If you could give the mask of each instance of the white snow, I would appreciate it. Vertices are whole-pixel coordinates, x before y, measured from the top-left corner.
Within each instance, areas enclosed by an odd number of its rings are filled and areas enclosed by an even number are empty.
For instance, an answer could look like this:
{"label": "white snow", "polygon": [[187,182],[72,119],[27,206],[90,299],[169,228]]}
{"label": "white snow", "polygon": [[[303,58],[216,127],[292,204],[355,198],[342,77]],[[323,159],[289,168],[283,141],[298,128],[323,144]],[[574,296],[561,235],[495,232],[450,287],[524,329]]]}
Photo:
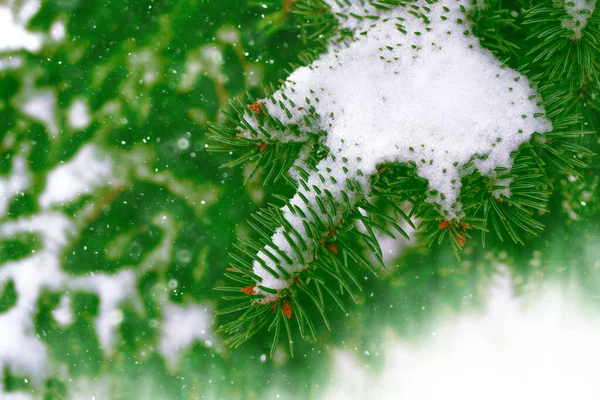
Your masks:
{"label": "white snow", "polygon": [[[41,48],[43,36],[38,33],[32,33],[26,30],[25,25],[28,20],[31,16],[23,14],[20,18],[13,13],[11,9],[4,5],[0,5],[0,53],[6,51],[13,51],[23,49],[33,52],[37,51]],[[24,4],[30,4],[33,2],[27,2]]]}
{"label": "white snow", "polygon": [[40,206],[45,209],[56,203],[63,204],[76,199],[83,194],[92,193],[95,188],[111,179],[111,169],[112,161],[98,151],[94,145],[84,145],[71,160],[53,169],[48,175],[48,180],[44,192],[40,195],[39,200]]}
{"label": "white snow", "polygon": [[[75,378],[71,377],[69,383],[69,400],[100,400],[113,398],[116,391],[115,387],[118,384],[108,376],[96,376],[90,377],[84,376]],[[139,398],[143,398],[143,394],[138,392],[137,394]]]}
{"label": "white snow", "polygon": [[[0,238],[10,238],[20,233],[39,233],[42,241],[41,249],[25,258],[5,263],[0,268],[0,286],[13,280],[17,294],[17,304],[0,315],[0,370],[6,367],[37,377],[45,376],[47,365],[47,349],[34,332],[33,319],[41,292],[44,288],[55,290],[81,290],[96,293],[100,301],[100,313],[94,323],[100,343],[108,353],[113,350],[114,342],[114,328],[120,321],[119,305],[136,289],[132,271],[123,271],[117,274],[92,274],[88,276],[72,277],[62,271],[60,267],[61,254],[75,230],[71,221],[63,214],[44,211],[34,216],[7,221],[0,226]],[[47,206],[56,200],[71,200],[99,185],[111,174],[110,165],[96,160],[93,146],[83,147],[71,162],[58,167],[49,173],[46,192],[42,196],[42,207]],[[28,185],[24,162],[16,156],[11,174],[1,182],[9,193],[26,189]],[[59,306],[52,314],[61,325],[68,325],[73,317],[68,295],[64,295]],[[7,211],[4,200],[0,205],[1,216]],[[51,194],[59,188],[62,194]],[[102,174],[92,172],[102,170]],[[82,176],[85,182],[82,186]]]}
{"label": "white snow", "polygon": [[5,70],[11,69],[15,69],[21,67],[23,64],[23,60],[21,57],[15,56],[10,56],[6,58],[0,58],[0,71]]}
{"label": "white snow", "polygon": [[[42,241],[41,249],[27,257],[0,265],[0,287],[10,280],[14,281],[18,303],[0,315],[0,370],[7,368],[34,378],[43,378],[50,372],[49,353],[42,339],[37,336],[34,330],[34,317],[42,290],[48,289],[62,293],[60,302],[52,312],[52,316],[59,326],[65,327],[73,323],[75,314],[72,303],[72,292],[88,292],[96,294],[99,300],[99,314],[94,320],[94,328],[104,353],[110,356],[114,351],[117,338],[117,328],[123,317],[121,309],[123,303],[128,302],[136,307],[140,304],[136,289],[138,274],[167,261],[155,258],[145,260],[138,270],[125,269],[113,274],[101,273],[91,273],[81,276],[72,276],[61,269],[63,253],[69,241],[79,230],[72,221],[63,214],[50,211],[49,207],[53,204],[70,201],[103,185],[113,176],[110,161],[101,157],[94,145],[87,145],[76,154],[73,159],[49,172],[45,191],[40,198],[41,212],[34,216],[8,221],[0,225],[0,238],[10,238],[20,233],[39,233]],[[168,303],[163,308],[164,321],[161,327],[162,333],[158,350],[163,354],[171,369],[175,369],[184,350],[190,347],[195,340],[199,340],[206,346],[218,349],[222,346],[214,332],[213,325],[214,305],[210,302],[180,305]],[[4,181],[11,182],[23,182],[17,189],[24,190],[28,184],[23,175],[27,172],[13,166],[12,174]],[[172,225],[165,225],[163,229],[173,233],[163,246],[171,246],[176,230]],[[165,221],[166,215],[156,217],[155,223],[159,225]],[[171,254],[170,250],[162,248],[161,253]],[[0,383],[0,398],[4,394]],[[19,157],[14,159],[17,166]]]}
{"label": "white snow", "polygon": [[180,305],[168,303],[163,307],[163,322],[161,327],[162,333],[159,346],[159,351],[165,359],[170,370],[174,371],[184,351],[189,349],[196,340],[211,348],[215,342],[213,326],[213,316],[214,306],[210,301],[205,303]]}
{"label": "white snow", "polygon": [[88,127],[91,121],[90,110],[87,101],[83,98],[75,99],[69,108],[68,113],[68,118],[69,124],[73,129],[78,130],[83,129]]}
{"label": "white snow", "polygon": [[94,293],[98,295],[100,302],[99,314],[94,322],[100,345],[107,354],[111,354],[115,348],[115,330],[122,321],[123,316],[122,311],[118,308],[120,304],[128,299],[131,294],[135,292],[136,278],[134,272],[130,270],[123,270],[115,274],[96,273],[81,277],[72,278],[67,281],[65,285],[71,290],[86,291]]}
{"label": "white snow", "polygon": [[53,317],[58,324],[63,327],[67,326],[73,323],[74,317],[71,302],[72,304],[71,298],[66,294],[61,297],[60,302],[58,307],[53,310],[52,313]]}
{"label": "white snow", "polygon": [[29,22],[30,19],[37,14],[41,6],[41,0],[8,0],[9,7],[15,9],[15,19],[19,24],[24,25]]}
{"label": "white snow", "polygon": [[46,349],[41,340],[36,337],[33,327],[33,316],[36,311],[37,301],[43,288],[59,288],[64,276],[60,270],[58,253],[66,243],[66,236],[71,226],[64,216],[57,214],[48,214],[29,219],[23,219],[6,223],[0,227],[0,236],[4,238],[11,237],[20,232],[42,232],[43,250],[38,252],[27,258],[3,264],[0,270],[0,284],[13,280],[17,294],[17,304],[4,313],[0,314],[0,369],[8,367],[36,376],[42,376],[45,372],[47,353]]}
{"label": "white snow", "polygon": [[66,32],[66,27],[64,22],[62,21],[56,21],[51,25],[50,30],[50,35],[55,42],[59,42],[63,40],[65,38]]}
{"label": "white snow", "polygon": [[364,399],[390,399],[419,400],[423,399],[474,400],[541,399],[556,400],[569,398],[581,400],[597,399],[600,388],[600,382],[597,378],[597,367],[600,363],[600,346],[597,339],[600,332],[600,320],[597,313],[582,304],[574,293],[548,288],[526,298],[517,298],[513,295],[509,277],[501,276],[496,279],[496,287],[492,290],[486,311],[480,313],[466,314],[444,319],[444,324],[433,328],[429,335],[425,335],[415,343],[404,341],[391,332],[386,333],[379,359],[385,361],[381,368],[369,365],[368,359],[358,359],[353,350],[333,350],[332,363],[333,371],[330,385],[317,397],[321,399],[355,400]]}
{"label": "white snow", "polygon": [[29,94],[22,106],[22,112],[43,124],[44,124],[49,133],[55,138],[59,132],[56,118],[57,100],[55,91],[51,89],[44,89]]}
{"label": "white snow", "polygon": [[216,38],[222,42],[234,45],[238,45],[240,42],[240,35],[239,30],[233,27],[221,27],[216,33]]}
{"label": "white snow", "polygon": [[[301,133],[296,135],[290,129],[269,132],[273,139],[284,141],[310,141],[306,132],[328,132],[323,141],[332,153],[317,166],[318,172],[311,172],[307,182],[309,190],[301,187],[290,203],[306,211],[307,207],[301,195],[305,196],[322,221],[328,213],[336,225],[341,220],[344,210],[369,194],[369,178],[383,162],[415,163],[419,175],[427,180],[433,193],[428,200],[439,204],[446,219],[463,218],[459,200],[462,166],[476,156],[474,167],[482,173],[493,177],[495,167],[512,167],[511,154],[535,132],[543,133],[552,129],[551,123],[543,115],[545,110],[536,104],[540,99],[525,76],[502,65],[491,52],[481,47],[476,36],[462,34],[471,27],[459,6],[469,2],[447,1],[430,5],[423,1],[415,3],[432,23],[428,24],[399,7],[386,14],[355,2],[348,9],[332,0],[333,9],[339,13],[378,16],[379,20],[353,18],[341,19],[343,25],[367,34],[355,34],[356,38],[348,44],[332,44],[330,50],[309,66],[295,70],[280,90],[274,94],[275,104],[268,99],[262,101],[270,114],[286,125],[295,124]],[[315,244],[309,244],[303,262],[292,252],[281,227],[273,236],[273,242],[294,261],[280,263],[289,272],[301,271],[311,259]],[[339,204],[344,204],[342,190],[349,196],[348,205],[339,207],[336,216],[329,209],[320,213],[313,186],[330,192]],[[277,289],[286,288],[290,282],[273,277],[256,261],[253,271],[263,279],[261,285]],[[283,213],[297,232],[306,235],[301,216],[284,207]],[[265,124],[251,114],[244,118],[258,133],[247,131],[240,133],[247,137],[265,137],[255,128]],[[275,263],[262,252],[257,255],[275,270]],[[360,183],[360,190],[348,188],[347,179]],[[398,30],[397,23],[402,24],[405,35]],[[310,116],[312,106],[319,117]]]}
{"label": "white snow", "polygon": [[2,399],[5,400],[31,400],[34,398],[30,395],[25,393],[19,392],[13,392],[9,393],[3,392],[2,385],[0,385],[0,394]]}
{"label": "white snow", "polygon": [[4,216],[6,214],[10,201],[17,195],[22,192],[28,187],[30,179],[28,173],[25,159],[23,154],[18,154],[13,159],[11,174],[5,177],[0,177],[0,216]]}
{"label": "white snow", "polygon": [[562,26],[565,28],[573,31],[573,38],[578,39],[582,37],[582,31],[587,25],[588,20],[595,10],[596,4],[596,0],[567,0],[565,3],[565,9],[572,19],[562,19]]}

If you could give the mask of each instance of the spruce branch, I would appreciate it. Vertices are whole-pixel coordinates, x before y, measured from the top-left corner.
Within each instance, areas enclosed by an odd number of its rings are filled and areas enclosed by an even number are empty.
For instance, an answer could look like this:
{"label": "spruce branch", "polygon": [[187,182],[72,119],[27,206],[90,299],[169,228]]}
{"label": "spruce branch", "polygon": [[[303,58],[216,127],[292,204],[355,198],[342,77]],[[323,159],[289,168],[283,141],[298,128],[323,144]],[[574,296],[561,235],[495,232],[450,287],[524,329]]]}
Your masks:
{"label": "spruce branch", "polygon": [[[519,29],[509,10],[502,8],[502,2],[490,1],[485,9],[464,3],[426,1],[408,2],[394,1],[347,2],[298,0],[281,11],[303,17],[303,29],[316,29],[315,50],[294,66],[289,78],[264,99],[234,100],[228,126],[211,126],[210,137],[222,145],[214,150],[242,152],[226,167],[251,162],[265,170],[267,182],[285,178],[297,191],[292,198],[274,194],[275,201],[251,217],[251,236],[240,239],[226,275],[236,284],[216,288],[229,294],[223,298],[236,304],[219,310],[220,315],[237,314],[238,318],[222,325],[220,330],[230,337],[226,342],[235,348],[262,330],[274,333],[271,356],[283,335],[293,353],[295,330],[304,338],[317,339],[317,317],[328,328],[328,300],[344,311],[344,296],[356,300],[361,287],[358,273],[365,269],[376,275],[384,265],[380,236],[410,238],[403,225],[423,231],[427,244],[450,242],[457,256],[475,231],[481,231],[484,246],[488,232],[524,245],[527,235],[536,235],[544,228],[538,217],[546,211],[557,173],[576,176],[592,152],[573,141],[590,132],[579,129],[581,118],[569,111],[577,81],[574,77],[567,87],[557,81],[548,53],[537,54],[544,46],[534,45],[527,62],[517,70],[530,75],[530,82],[516,71],[494,90],[511,104],[506,112],[512,124],[503,126],[497,135],[488,137],[489,126],[481,132],[488,146],[461,158],[443,140],[428,148],[426,135],[402,146],[377,135],[383,129],[388,137],[401,134],[416,135],[427,118],[417,116],[407,132],[396,133],[388,128],[403,121],[383,112],[388,107],[386,95],[355,99],[353,92],[336,96],[337,90],[324,77],[333,80],[360,57],[349,56],[350,50],[372,45],[373,67],[397,64],[402,57],[418,61],[423,54],[439,54],[446,46],[464,49],[464,58],[471,56],[470,50],[484,51],[471,36],[475,35],[500,58],[517,53],[518,47],[502,37],[502,31]],[[587,76],[594,71],[581,46],[595,43],[592,17],[576,42],[568,33],[554,35],[548,45],[556,47],[555,56],[575,42],[582,56],[564,69],[567,77]],[[547,5],[529,9],[526,22],[536,28],[530,40],[548,40],[548,28],[563,11]],[[430,101],[435,108],[448,92],[437,92],[412,113],[426,113]],[[415,71],[409,69],[389,75],[383,82],[390,84]],[[496,60],[499,69],[494,78],[499,80],[509,67]],[[385,145],[372,147],[373,140],[361,130],[369,132]],[[453,33],[458,40],[450,45],[444,43]],[[368,113],[354,106],[364,100]],[[528,111],[512,113],[516,103]],[[439,41],[435,31],[436,23],[442,26]],[[367,67],[362,64],[354,71],[359,74]],[[342,120],[343,135],[335,131]],[[386,42],[393,32],[398,40]],[[327,44],[327,52],[316,43]],[[390,96],[402,96],[400,89]],[[385,94],[385,85],[376,87]],[[408,111],[403,117],[414,118]]]}
{"label": "spruce branch", "polygon": [[586,76],[594,80],[597,80],[596,71],[597,56],[600,52],[600,13],[595,9],[592,13],[587,10],[582,10],[585,15],[585,26],[567,11],[566,5],[570,2],[544,1],[534,6],[527,11],[523,25],[532,25],[532,32],[528,39],[537,44],[527,54],[534,57],[532,63],[542,65],[550,80],[554,80],[564,77],[571,79],[575,87],[581,87]]}

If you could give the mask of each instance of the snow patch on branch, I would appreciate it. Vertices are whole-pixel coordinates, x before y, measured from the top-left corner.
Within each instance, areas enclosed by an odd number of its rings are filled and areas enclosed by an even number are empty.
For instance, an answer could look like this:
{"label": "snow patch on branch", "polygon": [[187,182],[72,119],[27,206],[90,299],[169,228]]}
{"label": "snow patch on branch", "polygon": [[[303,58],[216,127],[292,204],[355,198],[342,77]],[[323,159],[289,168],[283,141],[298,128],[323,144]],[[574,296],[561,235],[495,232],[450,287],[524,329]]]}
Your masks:
{"label": "snow patch on branch", "polygon": [[565,28],[573,31],[573,38],[578,39],[582,37],[582,30],[587,26],[588,20],[595,10],[596,4],[596,0],[570,0],[565,3],[565,9],[572,18],[562,20],[562,26]]}
{"label": "snow patch on branch", "polygon": [[[512,168],[511,154],[522,144],[529,141],[533,132],[549,132],[552,127],[539,103],[540,97],[525,76],[502,65],[489,50],[483,48],[471,32],[470,22],[460,7],[470,8],[466,1],[445,1],[435,4],[419,1],[406,8],[400,6],[387,13],[355,2],[346,8],[332,1],[332,11],[339,15],[342,27],[354,30],[353,38],[344,42],[334,40],[328,52],[308,66],[296,69],[270,100],[263,101],[267,112],[287,126],[295,126],[295,137],[287,130],[269,132],[272,139],[284,142],[292,140],[311,141],[309,133],[327,132],[321,140],[331,152],[306,179],[290,202],[294,211],[285,206],[282,211],[292,228],[280,227],[273,236],[272,242],[289,257],[278,264],[289,273],[301,271],[314,257],[316,243],[310,240],[300,257],[291,249],[302,247],[294,235],[294,230],[305,239],[310,236],[302,222],[314,223],[318,219],[326,226],[339,224],[345,212],[370,193],[370,179],[382,163],[393,162],[416,165],[417,174],[429,182],[429,200],[438,204],[445,219],[462,218],[460,198],[461,180],[466,167],[478,169],[483,175],[493,176],[496,167]],[[263,279],[260,285],[279,290],[288,287],[289,281],[274,277],[263,265],[277,271],[277,262],[261,251],[253,271]],[[255,115],[245,115],[249,126],[260,125]],[[323,193],[328,193],[339,206],[334,210]],[[318,196],[326,206],[316,202]],[[266,252],[278,254],[267,247]]]}

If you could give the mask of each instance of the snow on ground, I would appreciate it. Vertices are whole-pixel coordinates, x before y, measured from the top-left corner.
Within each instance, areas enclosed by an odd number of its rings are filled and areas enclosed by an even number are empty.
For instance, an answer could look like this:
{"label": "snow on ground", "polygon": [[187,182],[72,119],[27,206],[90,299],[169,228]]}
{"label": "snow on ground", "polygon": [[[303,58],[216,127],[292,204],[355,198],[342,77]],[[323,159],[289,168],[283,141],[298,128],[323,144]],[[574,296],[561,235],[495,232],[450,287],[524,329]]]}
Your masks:
{"label": "snow on ground", "polygon": [[430,339],[415,344],[404,342],[389,331],[385,336],[385,361],[381,370],[364,364],[351,351],[338,349],[333,352],[331,360],[334,372],[330,385],[320,398],[342,400],[377,399],[428,400],[441,399],[480,400],[576,399],[580,400],[597,399],[600,388],[597,372],[600,364],[600,317],[580,303],[573,293],[549,289],[525,299],[514,297],[509,277],[499,275],[491,292],[486,311],[480,314],[458,315],[447,319],[445,324],[430,332]]}

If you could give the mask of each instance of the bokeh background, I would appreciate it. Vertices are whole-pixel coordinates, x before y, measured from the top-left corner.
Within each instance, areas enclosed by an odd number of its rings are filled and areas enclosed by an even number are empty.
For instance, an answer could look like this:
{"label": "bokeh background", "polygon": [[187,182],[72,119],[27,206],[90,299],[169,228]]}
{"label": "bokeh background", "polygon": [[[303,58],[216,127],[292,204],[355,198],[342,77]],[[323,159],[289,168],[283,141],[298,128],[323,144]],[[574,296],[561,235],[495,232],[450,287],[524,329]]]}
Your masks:
{"label": "bokeh background", "polygon": [[[222,303],[216,291],[236,240],[250,233],[246,220],[277,193],[291,194],[289,187],[262,184],[260,174],[243,186],[249,168],[219,169],[231,156],[226,153],[211,153],[205,133],[210,122],[223,122],[229,99],[247,92],[264,97],[266,87],[286,77],[286,70],[311,46],[280,1],[218,0],[93,1],[75,0],[1,0],[0,5],[0,399],[250,399],[503,398],[595,398],[600,389],[596,376],[600,359],[600,208],[598,204],[600,163],[594,158],[582,178],[558,177],[549,212],[542,217],[548,228],[538,237],[527,237],[525,247],[498,241],[469,241],[459,262],[449,246],[425,246],[416,232],[410,242],[382,239],[387,266],[377,278],[365,272],[363,294],[344,313],[331,304],[331,332],[320,325],[318,343],[297,341],[295,358],[291,358],[283,343],[269,359],[270,336],[257,336],[237,350],[224,347],[214,312]],[[600,121],[592,110],[586,121]],[[597,135],[587,141],[597,148]]]}

